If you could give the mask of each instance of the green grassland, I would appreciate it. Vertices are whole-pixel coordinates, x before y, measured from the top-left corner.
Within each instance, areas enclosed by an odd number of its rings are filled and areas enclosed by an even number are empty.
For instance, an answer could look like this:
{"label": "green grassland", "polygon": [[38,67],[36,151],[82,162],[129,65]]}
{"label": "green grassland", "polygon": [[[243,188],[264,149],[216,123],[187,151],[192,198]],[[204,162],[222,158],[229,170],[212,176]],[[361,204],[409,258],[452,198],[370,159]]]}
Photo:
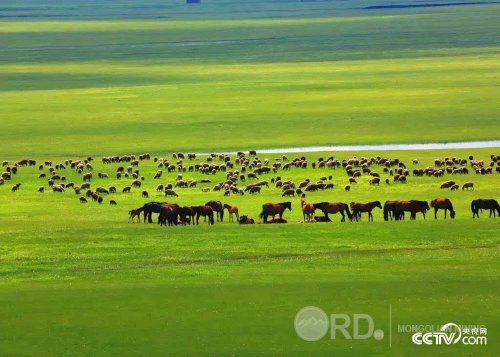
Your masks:
{"label": "green grassland", "polygon": [[[80,18],[72,15],[76,10],[68,7],[64,20],[54,17],[63,9],[50,2],[36,17],[21,22],[17,17],[34,11],[5,11],[7,19],[0,23],[2,41],[0,55],[0,123],[0,152],[5,156],[32,155],[79,155],[83,152],[105,155],[110,152],[169,151],[182,150],[202,151],[326,144],[441,142],[497,139],[499,56],[496,38],[499,28],[496,18],[497,5],[460,6],[441,8],[369,10],[363,8],[378,3],[357,1],[343,2],[251,2],[234,3],[210,1],[197,7],[151,1],[143,4],[165,18],[154,18],[132,11],[130,2],[95,4],[94,17]],[[76,2],[79,14],[90,6]],[[123,10],[122,17],[115,14],[118,8]]]}
{"label": "green grassland", "polygon": [[[143,188],[107,196],[104,203],[81,205],[74,192],[52,193],[36,167],[22,168],[12,181],[0,186],[0,356],[81,355],[351,355],[493,355],[498,351],[499,311],[498,218],[471,219],[470,200],[480,197],[498,198],[499,174],[410,178],[407,184],[369,186],[366,174],[348,193],[342,189],[348,178],[343,170],[295,169],[279,175],[297,181],[333,175],[334,190],[307,194],[310,202],[451,198],[458,214],[455,220],[427,216],[427,220],[385,222],[379,209],[374,222],[342,223],[337,215],[330,224],[302,224],[298,198],[293,198],[293,210],[285,215],[290,224],[242,226],[227,222],[196,226],[160,228],[157,224],[127,223],[127,211],[151,200],[165,200],[154,188],[159,183],[174,182],[175,174],[166,172],[160,181],[152,178],[157,168],[153,161],[144,161],[138,166],[145,178]],[[111,173],[111,179],[93,179],[92,187],[115,185],[120,189],[132,180],[113,178],[117,165],[101,165],[99,156],[146,152],[166,158],[176,151],[213,152],[310,145],[442,142],[498,139],[499,79],[498,4],[394,9],[366,9],[367,5],[418,4],[422,1],[260,1],[203,0],[201,5],[188,6],[179,0],[54,1],[16,0],[0,5],[0,160],[37,159],[55,162],[95,155],[95,170]],[[307,305],[319,306],[328,313],[368,313],[385,333],[384,339],[302,341],[293,330],[293,319],[298,310]],[[448,322],[487,326],[488,346],[413,346],[410,334],[397,332],[397,324],[440,325]],[[266,201],[283,201],[277,188],[264,189],[260,195],[223,197],[221,193],[200,191],[209,184],[179,191],[178,204],[202,204],[213,198],[238,205],[241,213],[256,217]],[[420,159],[419,167],[431,166],[435,157],[472,155],[487,161],[499,148],[441,151],[324,153],[304,154],[311,161],[323,154],[338,157],[381,155],[400,158],[413,170],[412,158]],[[441,181],[475,182],[476,190],[452,192],[438,189]],[[82,178],[70,169],[63,171],[68,180],[79,184]],[[208,178],[198,173],[185,173],[185,179]],[[223,180],[223,173],[207,177],[216,182]],[[12,183],[23,183],[18,192],[11,192]],[[149,199],[140,198],[144,188],[151,194]],[[36,192],[40,185],[49,190],[42,194]],[[116,207],[108,205],[111,197],[119,203]],[[273,161],[277,154],[261,155]],[[392,308],[392,322],[389,326],[389,304]]]}
{"label": "green grassland", "polygon": [[[167,173],[159,180],[152,180],[157,166],[152,160],[140,162],[139,168],[145,179],[143,186],[129,194],[112,194],[101,206],[96,203],[82,204],[71,190],[61,194],[48,191],[42,194],[35,192],[39,186],[46,186],[46,179],[38,179],[38,167],[22,168],[12,181],[24,183],[18,192],[10,192],[10,183],[0,186],[1,283],[0,312],[4,332],[0,349],[11,355],[62,354],[165,354],[247,354],[284,355],[340,353],[373,354],[415,354],[420,350],[411,344],[411,335],[397,332],[397,324],[441,324],[448,321],[487,325],[489,333],[489,346],[462,348],[455,346],[448,350],[461,353],[493,354],[498,327],[498,218],[472,219],[469,206],[472,199],[479,197],[497,197],[499,174],[483,176],[474,174],[441,178],[409,177],[407,184],[370,186],[366,175],[347,193],[343,189],[348,177],[342,169],[293,169],[279,175],[298,182],[307,177],[313,180],[331,174],[335,190],[307,193],[308,201],[364,201],[394,199],[430,199],[443,196],[451,198],[458,214],[455,220],[443,220],[442,211],[436,221],[430,212],[424,221],[384,222],[380,210],[374,212],[375,222],[341,223],[339,216],[332,216],[333,223],[303,224],[298,198],[292,198],[293,210],[284,214],[290,224],[243,226],[227,221],[210,226],[202,222],[197,226],[160,228],[157,224],[127,223],[127,211],[151,200],[166,200],[155,188],[158,183],[173,183],[177,173]],[[370,313],[387,337],[381,341],[323,340],[313,343],[301,341],[293,331],[293,318],[298,309],[308,305],[319,306],[330,313]],[[179,197],[174,200],[182,205],[202,204],[214,198],[238,206],[241,213],[257,218],[262,203],[283,201],[279,189],[270,188],[257,195],[223,197],[221,192],[202,193],[200,189],[214,184],[203,184],[191,189],[178,189]],[[418,167],[432,165],[434,158],[447,156],[488,158],[491,150],[470,150],[406,152],[385,152],[386,157],[398,157],[409,164],[414,157],[420,160]],[[476,190],[452,192],[439,189],[440,183],[451,178],[459,182],[474,181]],[[118,180],[112,176],[108,179],[93,179],[92,187],[116,185],[119,190],[131,179]],[[214,183],[224,180],[224,174],[208,175],[184,173],[186,179],[210,178]],[[104,165],[96,160],[94,170],[112,174],[119,164]],[[388,304],[393,308],[392,348],[389,347]],[[81,182],[81,176],[70,170],[63,170],[69,182]],[[338,159],[377,153],[335,153]],[[328,153],[305,154],[311,160]],[[141,198],[142,189],[150,193],[150,199]],[[112,198],[119,203],[114,207],[107,202]],[[260,155],[272,160],[280,155]],[[373,168],[385,178],[381,168]],[[269,179],[275,175],[263,175],[261,179]],[[427,353],[440,353],[428,347]]]}

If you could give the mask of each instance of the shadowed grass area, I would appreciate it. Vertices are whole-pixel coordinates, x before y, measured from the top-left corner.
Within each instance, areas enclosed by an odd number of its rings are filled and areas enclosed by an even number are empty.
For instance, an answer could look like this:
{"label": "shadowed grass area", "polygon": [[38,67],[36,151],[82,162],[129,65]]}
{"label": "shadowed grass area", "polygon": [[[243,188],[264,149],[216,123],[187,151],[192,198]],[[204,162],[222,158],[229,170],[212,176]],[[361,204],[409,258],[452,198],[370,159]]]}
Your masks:
{"label": "shadowed grass area", "polygon": [[[168,8],[168,19],[130,18],[132,2],[97,4],[95,13],[105,14],[109,10],[109,18],[54,20],[44,18],[27,22],[11,21],[0,22],[2,41],[0,55],[0,123],[0,151],[7,156],[25,155],[104,154],[111,152],[178,150],[204,151],[306,145],[337,144],[432,142],[499,139],[496,134],[497,83],[499,75],[498,49],[495,36],[499,27],[494,15],[497,4],[440,9],[362,10],[367,2],[332,2],[310,3],[252,1],[243,3],[211,2],[192,7],[179,3],[168,5],[154,1],[143,4],[150,9]],[[44,11],[49,13],[60,6],[62,11],[73,12],[66,6],[49,2]],[[73,6],[80,12],[89,5],[77,1]],[[238,8],[247,18],[233,17]],[[115,12],[119,7],[125,11],[120,18]],[[261,15],[250,14],[251,6]],[[293,17],[287,10],[303,14]],[[204,14],[201,20],[195,13]]]}

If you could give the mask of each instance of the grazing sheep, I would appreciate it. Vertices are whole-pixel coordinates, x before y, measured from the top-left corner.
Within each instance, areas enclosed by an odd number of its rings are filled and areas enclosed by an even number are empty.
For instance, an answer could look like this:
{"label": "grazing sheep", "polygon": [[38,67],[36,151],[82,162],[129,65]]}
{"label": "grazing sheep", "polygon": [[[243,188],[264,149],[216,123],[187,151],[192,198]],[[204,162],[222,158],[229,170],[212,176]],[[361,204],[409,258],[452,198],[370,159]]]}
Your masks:
{"label": "grazing sheep", "polygon": [[54,193],[55,192],[64,192],[65,190],[63,186],[61,185],[55,185],[52,188]]}
{"label": "grazing sheep", "polygon": [[451,186],[455,185],[455,181],[447,181],[443,183],[440,187],[442,189],[450,188]]}
{"label": "grazing sheep", "polygon": [[462,186],[462,190],[469,189],[474,190],[474,184],[471,182],[467,182]]}
{"label": "grazing sheep", "polygon": [[117,205],[117,202],[114,200],[110,200],[110,205]]}
{"label": "grazing sheep", "polygon": [[21,184],[22,183],[18,183],[14,185],[13,185],[11,189],[12,192],[15,192],[20,188]]}
{"label": "grazing sheep", "polygon": [[79,199],[80,203],[87,203],[88,202],[86,198],[84,197],[80,197]]}
{"label": "grazing sheep", "polygon": [[129,186],[127,186],[123,188],[122,192],[125,193],[130,193],[131,191],[131,187]]}
{"label": "grazing sheep", "polygon": [[39,187],[38,190],[39,193],[43,193],[44,191],[44,187]]}
{"label": "grazing sheep", "polygon": [[106,188],[102,187],[98,187],[97,189],[96,187],[96,192],[102,194],[109,194],[109,192]]}
{"label": "grazing sheep", "polygon": [[92,173],[87,173],[83,175],[83,181],[90,181],[92,178]]}
{"label": "grazing sheep", "polygon": [[97,201],[100,205],[101,203],[102,205],[103,199],[100,195],[97,200]]}
{"label": "grazing sheep", "polygon": [[166,189],[165,192],[165,197],[168,196],[173,196],[178,197],[178,195],[175,191],[170,189]]}
{"label": "grazing sheep", "polygon": [[450,189],[452,191],[458,190],[459,189],[459,185],[457,184],[455,184],[451,186]]}
{"label": "grazing sheep", "polygon": [[149,196],[148,192],[146,191],[142,191],[142,198],[148,198]]}
{"label": "grazing sheep", "polygon": [[344,189],[346,190],[344,191],[350,191],[351,187],[350,185],[346,185]]}
{"label": "grazing sheep", "polygon": [[131,185],[134,187],[141,187],[142,184],[141,181],[136,179],[136,180],[133,181]]}

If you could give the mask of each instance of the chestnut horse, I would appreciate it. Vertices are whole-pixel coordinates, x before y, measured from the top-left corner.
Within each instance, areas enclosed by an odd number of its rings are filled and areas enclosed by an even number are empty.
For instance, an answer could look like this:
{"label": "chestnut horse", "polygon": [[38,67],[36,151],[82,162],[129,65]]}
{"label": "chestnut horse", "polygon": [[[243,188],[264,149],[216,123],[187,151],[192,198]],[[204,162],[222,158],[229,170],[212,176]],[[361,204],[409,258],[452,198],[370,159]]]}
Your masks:
{"label": "chestnut horse", "polygon": [[417,212],[422,212],[424,219],[425,219],[426,212],[430,209],[428,202],[415,200],[408,201],[396,201],[394,205],[394,209],[393,213],[395,220],[404,220],[404,212],[410,212],[410,219],[415,221]]}
{"label": "chestnut horse", "polygon": [[471,202],[471,210],[473,214],[473,218],[477,217],[478,219],[479,217],[479,211],[483,209],[489,209],[490,211],[489,217],[491,217],[492,213],[494,217],[496,217],[496,213],[497,211],[500,218],[500,206],[498,202],[496,200],[492,199],[476,199]]}
{"label": "chestnut horse", "polygon": [[233,215],[236,216],[237,221],[239,221],[239,210],[237,206],[232,206],[228,204],[224,204],[223,207],[228,210],[229,216],[229,220],[230,222],[234,221],[234,219]]}
{"label": "chestnut horse", "polygon": [[212,207],[208,205],[202,205],[200,206],[192,206],[191,208],[196,214],[196,224],[199,225],[199,220],[200,216],[207,217],[208,217],[209,221],[208,224],[213,226],[214,222],[214,211]]}
{"label": "chestnut horse", "polygon": [[455,216],[455,212],[453,208],[453,206],[450,200],[446,198],[437,198],[431,201],[431,205],[434,209],[434,215],[436,220],[437,218],[437,213],[439,209],[443,209],[444,211],[444,216],[446,220],[447,211],[449,210],[450,212],[450,217],[453,219]]}
{"label": "chestnut horse", "polygon": [[345,222],[345,215],[346,213],[350,221],[351,219],[352,221],[352,215],[349,209],[349,206],[345,203],[339,202],[335,203],[325,202],[322,202],[318,203],[314,203],[313,205],[316,209],[320,209],[323,213],[326,220],[326,221],[330,221],[328,214],[333,214],[340,213],[342,217],[341,222]]}
{"label": "chestnut horse", "polygon": [[177,205],[163,204],[161,206],[160,213],[158,218],[158,222],[160,226],[167,225],[177,225]]}
{"label": "chestnut horse", "polygon": [[[143,207],[139,207],[141,208],[130,210],[129,213],[129,223],[132,219],[132,223],[134,223],[134,218],[137,217],[138,217],[138,222],[140,222],[140,216],[144,209]],[[82,202],[86,202],[85,198],[81,197],[80,200]],[[83,198],[84,200],[81,199]]]}
{"label": "chestnut horse", "polygon": [[351,202],[350,206],[351,208],[353,217],[356,221],[361,220],[361,216],[363,212],[368,213],[368,220],[373,222],[373,218],[372,211],[375,207],[382,209],[382,207],[380,201],[372,201],[374,202],[363,203],[359,203]]}
{"label": "chestnut horse", "polygon": [[276,215],[279,215],[279,218],[282,219],[283,214],[286,209],[292,210],[291,203],[292,202],[284,202],[282,203],[267,203],[262,206],[262,211],[259,215],[259,216],[263,221],[263,223],[268,223],[267,219],[270,215],[274,219]]}
{"label": "chestnut horse", "polygon": [[315,209],[314,205],[305,201],[305,195],[304,193],[301,197],[301,205],[303,214],[303,218],[305,222],[310,222],[313,220]]}

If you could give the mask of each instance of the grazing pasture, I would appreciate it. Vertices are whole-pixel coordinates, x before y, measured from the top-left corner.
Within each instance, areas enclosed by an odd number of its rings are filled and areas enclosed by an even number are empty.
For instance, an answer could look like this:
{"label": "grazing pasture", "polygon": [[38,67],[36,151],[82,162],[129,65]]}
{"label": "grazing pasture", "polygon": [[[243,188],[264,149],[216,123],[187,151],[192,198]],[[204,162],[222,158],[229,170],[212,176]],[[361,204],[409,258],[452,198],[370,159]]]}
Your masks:
{"label": "grazing pasture", "polygon": [[[197,180],[198,186],[179,188],[179,196],[165,198],[163,192],[156,191],[159,181],[153,177],[159,168],[153,157],[173,158],[171,154],[151,155],[151,159],[140,161],[137,168],[145,178],[140,187],[131,187],[130,193],[122,193],[120,187],[129,184],[132,178],[116,178],[113,173],[122,163],[103,164],[97,156],[92,163],[94,172],[107,172],[109,177],[92,176],[89,187],[116,186],[116,193],[102,194],[103,204],[91,201],[83,206],[71,188],[57,194],[51,191],[37,192],[40,186],[47,186],[47,177],[41,177],[38,166],[20,167],[15,177],[22,185],[17,192],[11,192],[8,184],[0,186],[2,254],[2,286],[0,311],[8,328],[7,337],[0,342],[1,347],[16,352],[20,346],[10,342],[22,335],[27,344],[49,354],[63,354],[80,351],[99,354],[101,347],[112,353],[138,348],[154,353],[168,347],[179,353],[195,352],[189,333],[198,333],[206,349],[215,353],[241,351],[241,344],[248,344],[248,351],[274,350],[292,353],[298,349],[314,353],[327,353],[345,348],[396,353],[415,353],[408,334],[393,332],[393,348],[389,350],[388,341],[366,341],[360,345],[351,345],[349,340],[336,341],[334,346],[326,340],[312,344],[299,340],[293,329],[293,316],[302,306],[319,305],[326,309],[369,312],[374,315],[379,326],[388,332],[387,311],[389,302],[398,314],[393,322],[400,324],[447,320],[479,321],[493,331],[499,327],[491,312],[497,302],[495,280],[498,273],[498,217],[488,219],[488,210],[473,220],[470,205],[472,198],[497,198],[499,174],[445,174],[441,177],[411,175],[412,168],[433,166],[436,158],[473,156],[488,163],[491,149],[474,150],[370,153],[324,153],[304,154],[309,163],[307,168],[294,167],[237,184],[245,185],[279,176],[297,182],[326,178],[335,188],[306,192],[306,202],[368,202],[392,199],[429,201],[438,197],[448,197],[453,203],[455,219],[445,218],[442,210],[434,220],[432,208],[426,219],[385,222],[380,208],[373,211],[373,223],[364,216],[360,222],[342,221],[338,214],[328,214],[332,222],[304,224],[300,194],[290,198],[292,209],[283,215],[289,224],[263,225],[258,218],[263,202],[282,202],[281,188],[263,186],[259,195],[237,193],[224,196],[224,191],[202,190],[226,179],[225,173],[205,174],[195,171],[182,173],[182,180]],[[211,201],[220,201],[238,207],[239,214],[257,220],[255,225],[241,225],[227,216],[210,226],[200,217],[199,225],[159,226],[153,213],[153,223],[145,223],[141,214],[140,223],[129,223],[129,211],[153,200],[175,202],[182,206],[203,206]],[[379,154],[398,158],[409,166],[408,182],[375,186],[370,184],[371,175],[363,173],[348,193],[342,188],[348,177],[345,167],[312,169],[311,163],[319,157],[370,157]],[[458,183],[474,182],[475,190],[442,190],[441,183],[452,179]],[[80,185],[84,173],[62,168],[67,181]],[[231,342],[219,338],[217,333],[200,330],[200,318],[205,326],[211,326],[231,337]],[[166,187],[178,178],[178,172],[164,172],[160,182]],[[207,156],[198,156],[194,161],[185,160],[186,166],[206,162]],[[383,180],[391,175],[378,166],[371,166]],[[274,161],[282,155],[269,156],[257,154],[258,159]],[[54,166],[66,158],[49,158]],[[260,328],[261,313],[269,318]],[[37,333],[25,333],[35,325]],[[141,196],[144,189],[150,193],[148,198]],[[83,334],[86,344],[78,342]],[[449,301],[450,294],[459,298]],[[315,215],[323,216],[318,208]]]}

